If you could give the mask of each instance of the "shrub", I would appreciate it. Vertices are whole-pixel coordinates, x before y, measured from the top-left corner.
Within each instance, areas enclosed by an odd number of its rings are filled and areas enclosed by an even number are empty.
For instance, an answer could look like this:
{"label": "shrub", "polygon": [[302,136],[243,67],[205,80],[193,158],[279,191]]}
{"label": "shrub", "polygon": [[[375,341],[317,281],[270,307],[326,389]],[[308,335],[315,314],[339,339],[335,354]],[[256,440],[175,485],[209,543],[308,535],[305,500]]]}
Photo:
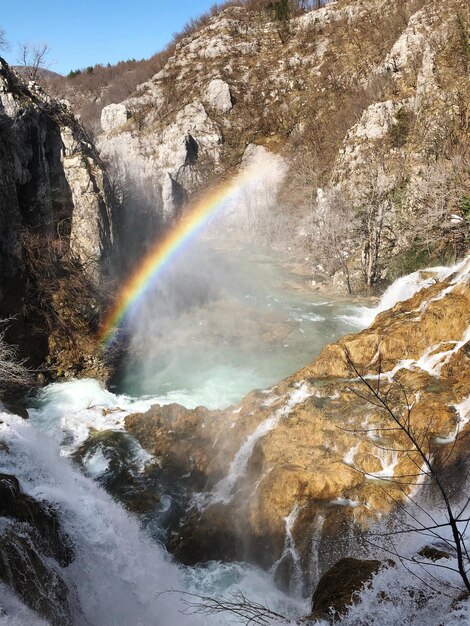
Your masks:
{"label": "shrub", "polygon": [[389,131],[390,136],[390,140],[392,147],[397,148],[403,147],[406,143],[411,130],[414,118],[412,113],[401,107],[396,114],[396,123],[392,125]]}
{"label": "shrub", "polygon": [[14,387],[25,387],[31,385],[32,381],[32,377],[30,371],[25,367],[24,363],[18,360],[17,349],[6,342],[4,338],[6,330],[5,327],[9,320],[0,320],[0,327],[4,326],[0,333],[0,395]]}
{"label": "shrub", "polygon": [[459,200],[459,206],[462,212],[464,218],[468,221],[470,221],[470,196],[466,195],[462,195],[460,199]]}

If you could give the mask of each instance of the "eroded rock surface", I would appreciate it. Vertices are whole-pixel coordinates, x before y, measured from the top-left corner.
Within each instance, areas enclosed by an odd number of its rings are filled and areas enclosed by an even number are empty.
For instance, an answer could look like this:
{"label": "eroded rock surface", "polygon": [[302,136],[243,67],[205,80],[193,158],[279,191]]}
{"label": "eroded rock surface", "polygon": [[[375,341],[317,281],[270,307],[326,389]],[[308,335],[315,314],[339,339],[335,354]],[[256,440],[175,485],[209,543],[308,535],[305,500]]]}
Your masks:
{"label": "eroded rock surface", "polygon": [[7,340],[19,346],[21,356],[29,358],[29,365],[43,368],[46,360],[53,376],[84,374],[106,377],[106,369],[100,361],[94,336],[99,321],[100,297],[98,286],[108,274],[114,240],[114,227],[110,190],[101,160],[82,127],[71,112],[67,103],[50,98],[34,83],[27,84],[0,58],[0,262],[3,270],[0,279],[0,317],[14,316]]}
{"label": "eroded rock surface", "polygon": [[[190,410],[174,405],[153,407],[145,414],[126,417],[126,429],[176,478],[193,475],[199,492],[172,541],[172,548],[182,560],[190,563],[217,558],[250,558],[273,571],[279,582],[301,578],[310,589],[319,573],[311,568],[314,561],[321,572],[347,551],[351,525],[364,529],[390,511],[412,486],[402,487],[389,479],[415,474],[418,458],[408,451],[409,443],[400,432],[381,430],[390,426],[389,414],[368,399],[366,384],[358,378],[358,372],[376,386],[380,375],[381,392],[387,394],[388,404],[397,414],[405,414],[410,405],[414,432],[424,434],[434,455],[447,450],[461,430],[460,443],[470,416],[470,352],[468,348],[470,320],[470,263],[468,259],[439,279],[438,273],[414,296],[379,315],[369,328],[326,347],[313,363],[270,389],[252,392],[237,406],[220,411]],[[464,458],[463,443],[454,450]],[[335,541],[327,550],[321,548],[334,537]],[[345,537],[343,544],[336,539]]]}

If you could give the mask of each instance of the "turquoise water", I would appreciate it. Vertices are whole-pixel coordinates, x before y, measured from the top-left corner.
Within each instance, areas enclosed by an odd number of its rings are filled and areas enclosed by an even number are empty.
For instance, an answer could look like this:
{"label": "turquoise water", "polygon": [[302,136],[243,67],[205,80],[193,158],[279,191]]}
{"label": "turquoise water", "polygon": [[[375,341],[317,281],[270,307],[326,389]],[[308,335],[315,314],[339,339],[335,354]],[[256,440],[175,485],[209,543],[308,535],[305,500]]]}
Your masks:
{"label": "turquoise water", "polygon": [[205,242],[194,246],[180,257],[163,279],[147,296],[146,302],[135,312],[130,323],[132,338],[125,374],[119,390],[134,396],[150,395],[167,396],[189,407],[201,404],[211,408],[219,408],[238,401],[251,390],[266,387],[293,373],[311,361],[325,345],[345,334],[364,327],[369,309],[352,302],[324,296],[315,292],[308,281],[291,273],[285,265],[270,252],[247,247],[220,249],[215,242]]}

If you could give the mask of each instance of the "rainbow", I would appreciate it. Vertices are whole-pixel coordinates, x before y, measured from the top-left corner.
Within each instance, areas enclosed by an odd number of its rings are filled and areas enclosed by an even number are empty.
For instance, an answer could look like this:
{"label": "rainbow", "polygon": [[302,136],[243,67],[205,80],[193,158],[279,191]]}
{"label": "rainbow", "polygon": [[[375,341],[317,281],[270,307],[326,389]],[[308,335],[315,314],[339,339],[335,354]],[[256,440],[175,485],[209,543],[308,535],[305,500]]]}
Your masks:
{"label": "rainbow", "polygon": [[240,199],[256,176],[255,172],[247,170],[228,183],[219,186],[194,203],[185,213],[179,222],[160,240],[155,245],[139,265],[123,284],[114,303],[106,314],[100,329],[99,340],[105,348],[113,341],[120,327],[130,311],[135,308],[172,260],[185,245],[204,229],[210,220],[223,209]]}

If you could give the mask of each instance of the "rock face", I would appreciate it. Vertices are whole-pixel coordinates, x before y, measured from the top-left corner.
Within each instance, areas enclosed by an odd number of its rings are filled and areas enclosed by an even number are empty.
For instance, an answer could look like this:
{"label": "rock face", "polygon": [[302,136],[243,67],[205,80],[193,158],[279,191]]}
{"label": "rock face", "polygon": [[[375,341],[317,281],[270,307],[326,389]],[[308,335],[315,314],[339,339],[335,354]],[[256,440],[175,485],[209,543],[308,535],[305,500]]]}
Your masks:
{"label": "rock face", "polygon": [[[103,110],[103,132],[98,141],[103,156],[115,163],[132,197],[132,211],[139,205],[143,213],[153,217],[153,228],[176,217],[190,194],[236,172],[248,144],[262,146],[285,159],[290,167],[283,193],[270,187],[265,190],[277,196],[274,211],[270,205],[264,219],[250,223],[251,237],[268,238],[270,243],[290,248],[294,237],[301,258],[308,248],[313,272],[320,281],[333,274],[336,289],[363,289],[365,273],[370,284],[380,284],[427,262],[421,240],[440,227],[447,235],[432,246],[432,254],[443,255],[448,243],[463,252],[469,229],[461,199],[469,194],[466,155],[469,82],[466,51],[462,43],[469,32],[469,17],[465,0],[453,0],[449,3],[419,0],[363,0],[359,3],[340,0],[280,25],[268,11],[251,11],[244,7],[228,7],[178,43],[163,68],[119,105],[111,105]],[[347,258],[348,277],[341,262],[332,263],[330,253],[322,256],[315,242],[322,239],[328,214],[339,210],[332,198],[355,209],[338,221],[350,225],[340,249],[339,259]],[[439,220],[436,201],[441,197],[446,207]],[[362,214],[363,223],[353,224],[356,214]],[[313,192],[318,188],[327,205]],[[240,214],[239,229],[247,216]],[[364,207],[371,208],[368,219]]]}
{"label": "rock face", "polygon": [[[3,159],[2,185],[3,189],[2,206],[7,207],[6,198],[11,201],[7,214],[10,222],[19,223],[22,228],[30,227],[49,235],[56,233],[58,228],[62,236],[69,235],[73,249],[91,272],[99,271],[109,254],[112,238],[111,211],[103,171],[98,157],[91,144],[87,143],[84,132],[65,104],[51,99],[37,87],[31,86],[37,91],[31,91],[7,65],[2,59],[0,65],[0,107],[2,127],[3,148],[8,151],[9,158]],[[3,256],[14,256],[14,250],[10,247],[2,246]],[[9,228],[10,236],[18,237],[20,229]],[[15,261],[11,258],[9,265]]]}
{"label": "rock face", "polygon": [[[83,363],[76,371],[87,369],[86,363],[94,360],[91,336],[90,318],[96,318],[99,307],[96,288],[107,273],[114,237],[114,227],[108,183],[97,152],[87,139],[84,131],[70,111],[67,104],[51,99],[32,83],[29,87],[0,58],[0,205],[0,262],[3,268],[0,283],[0,309],[2,318],[15,314],[16,319],[10,330],[10,340],[20,345],[22,355],[30,358],[30,365],[39,366],[49,356],[54,369],[68,368],[72,363],[58,363],[57,356],[66,347],[71,354],[71,345],[79,338],[83,347],[75,349],[74,359]],[[96,363],[89,371],[98,373],[99,367]]]}
{"label": "rock face", "polygon": [[61,529],[57,513],[46,504],[39,502],[21,492],[18,480],[13,476],[1,474],[0,479],[0,518],[2,522],[0,556],[0,580],[11,587],[25,603],[30,608],[54,625],[60,626],[71,625],[72,621],[69,603],[69,590],[61,575],[60,568],[68,566],[74,560],[74,550],[70,539]]}
{"label": "rock face", "polygon": [[205,97],[208,104],[219,111],[219,112],[224,114],[229,112],[233,107],[229,84],[220,79],[212,79],[207,87],[207,91]]}
{"label": "rock face", "polygon": [[310,617],[314,620],[325,619],[333,623],[346,613],[348,609],[353,603],[364,586],[368,583],[381,567],[381,562],[374,560],[363,560],[351,558],[345,558],[338,562],[322,576],[313,595],[312,604],[312,613]]}
{"label": "rock face", "polygon": [[108,132],[121,127],[126,124],[129,114],[124,104],[111,104],[104,108],[101,115],[101,127],[104,132]]}
{"label": "rock face", "polygon": [[[394,477],[415,474],[419,457],[409,451],[409,442],[402,433],[384,430],[394,425],[385,409],[375,404],[358,372],[377,386],[380,372],[380,388],[396,415],[406,415],[409,407],[414,432],[420,437],[425,435],[429,451],[437,458],[447,455],[458,433],[462,443],[470,416],[470,356],[469,352],[470,302],[470,258],[451,270],[431,272],[414,284],[418,292],[379,315],[368,329],[326,347],[314,362],[269,390],[251,392],[239,405],[222,411],[188,410],[176,405],[154,407],[145,414],[126,417],[126,429],[173,474],[175,483],[184,477],[200,492],[175,530],[171,547],[182,560],[190,563],[217,558],[239,559],[249,558],[273,571],[279,583],[312,589],[320,573],[349,551],[350,528],[364,529],[390,511],[413,487],[394,483]],[[466,455],[464,442],[451,449],[455,455]]]}

